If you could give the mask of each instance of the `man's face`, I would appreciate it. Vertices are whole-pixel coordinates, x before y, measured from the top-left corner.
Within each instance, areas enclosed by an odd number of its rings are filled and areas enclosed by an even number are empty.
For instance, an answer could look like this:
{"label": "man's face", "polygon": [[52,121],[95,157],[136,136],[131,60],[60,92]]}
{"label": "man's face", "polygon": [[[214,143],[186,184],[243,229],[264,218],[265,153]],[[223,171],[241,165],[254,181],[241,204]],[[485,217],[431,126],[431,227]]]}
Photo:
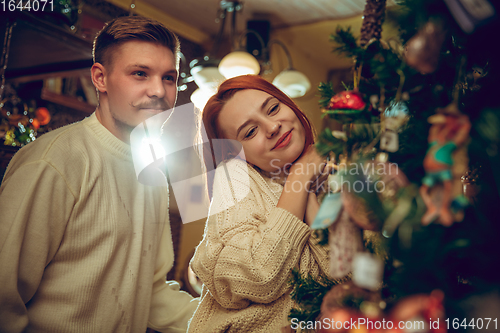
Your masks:
{"label": "man's face", "polygon": [[116,136],[123,139],[124,134],[127,142],[131,130],[149,117],[174,107],[177,95],[177,78],[178,74],[174,54],[170,49],[159,44],[143,41],[128,41],[114,49],[111,55],[110,64],[105,65],[104,88],[108,107],[102,107],[104,121],[103,125],[109,129]]}

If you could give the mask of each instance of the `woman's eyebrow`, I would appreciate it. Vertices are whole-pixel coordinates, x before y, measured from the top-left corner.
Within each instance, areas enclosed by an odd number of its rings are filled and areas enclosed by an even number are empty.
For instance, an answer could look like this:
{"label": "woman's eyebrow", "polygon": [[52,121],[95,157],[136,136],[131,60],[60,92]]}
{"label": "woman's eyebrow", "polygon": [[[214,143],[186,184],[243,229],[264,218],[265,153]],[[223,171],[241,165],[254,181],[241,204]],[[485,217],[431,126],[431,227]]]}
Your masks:
{"label": "woman's eyebrow", "polygon": [[261,107],[261,109],[264,109],[270,100],[274,98],[273,96],[269,96],[263,103]]}
{"label": "woman's eyebrow", "polygon": [[[242,125],[238,127],[236,135],[236,137],[238,137],[241,130],[251,122],[251,120],[246,120]],[[262,110],[265,109],[265,108],[269,102],[271,100],[275,97],[272,96],[268,96],[270,97],[266,98],[261,107]]]}
{"label": "woman's eyebrow", "polygon": [[246,120],[248,121],[245,121],[242,125],[238,127],[236,135],[236,137],[238,137],[241,130],[251,122],[251,120]]}

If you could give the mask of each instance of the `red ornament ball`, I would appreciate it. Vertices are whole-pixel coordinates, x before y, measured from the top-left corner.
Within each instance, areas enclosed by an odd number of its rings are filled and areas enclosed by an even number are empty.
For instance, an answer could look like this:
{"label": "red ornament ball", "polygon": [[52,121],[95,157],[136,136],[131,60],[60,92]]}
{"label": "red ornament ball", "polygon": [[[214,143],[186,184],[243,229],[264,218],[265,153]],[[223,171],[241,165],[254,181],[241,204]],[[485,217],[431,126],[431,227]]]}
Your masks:
{"label": "red ornament ball", "polygon": [[47,108],[43,107],[40,107],[36,109],[35,114],[41,126],[45,125],[49,123],[51,118],[50,114]]}
{"label": "red ornament ball", "polygon": [[332,110],[335,109],[344,109],[361,110],[365,108],[366,104],[363,100],[360,92],[354,91],[344,91],[339,93],[332,97],[327,108]]}

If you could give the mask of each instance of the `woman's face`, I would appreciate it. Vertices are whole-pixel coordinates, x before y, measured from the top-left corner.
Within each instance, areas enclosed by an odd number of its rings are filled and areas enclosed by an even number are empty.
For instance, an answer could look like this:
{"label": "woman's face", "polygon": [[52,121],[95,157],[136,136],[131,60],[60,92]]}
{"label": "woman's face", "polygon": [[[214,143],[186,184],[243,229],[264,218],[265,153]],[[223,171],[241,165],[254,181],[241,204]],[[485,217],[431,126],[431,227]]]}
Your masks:
{"label": "woman's face", "polygon": [[294,162],[302,153],[305,143],[305,130],[295,113],[290,108],[268,93],[259,90],[247,89],[236,92],[233,97],[228,100],[220,112],[218,119],[218,126],[224,138],[237,140],[243,145],[246,161],[268,172],[279,172],[286,164]]}

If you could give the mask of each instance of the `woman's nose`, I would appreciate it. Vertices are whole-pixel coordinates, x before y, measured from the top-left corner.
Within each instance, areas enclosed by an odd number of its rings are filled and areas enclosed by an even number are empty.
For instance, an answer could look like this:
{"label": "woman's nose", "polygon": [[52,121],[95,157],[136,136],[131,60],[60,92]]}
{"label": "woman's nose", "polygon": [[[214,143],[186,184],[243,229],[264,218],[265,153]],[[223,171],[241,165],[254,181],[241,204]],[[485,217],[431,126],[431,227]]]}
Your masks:
{"label": "woman's nose", "polygon": [[269,121],[267,125],[267,133],[269,138],[273,137],[279,133],[281,126],[281,122],[277,121]]}

